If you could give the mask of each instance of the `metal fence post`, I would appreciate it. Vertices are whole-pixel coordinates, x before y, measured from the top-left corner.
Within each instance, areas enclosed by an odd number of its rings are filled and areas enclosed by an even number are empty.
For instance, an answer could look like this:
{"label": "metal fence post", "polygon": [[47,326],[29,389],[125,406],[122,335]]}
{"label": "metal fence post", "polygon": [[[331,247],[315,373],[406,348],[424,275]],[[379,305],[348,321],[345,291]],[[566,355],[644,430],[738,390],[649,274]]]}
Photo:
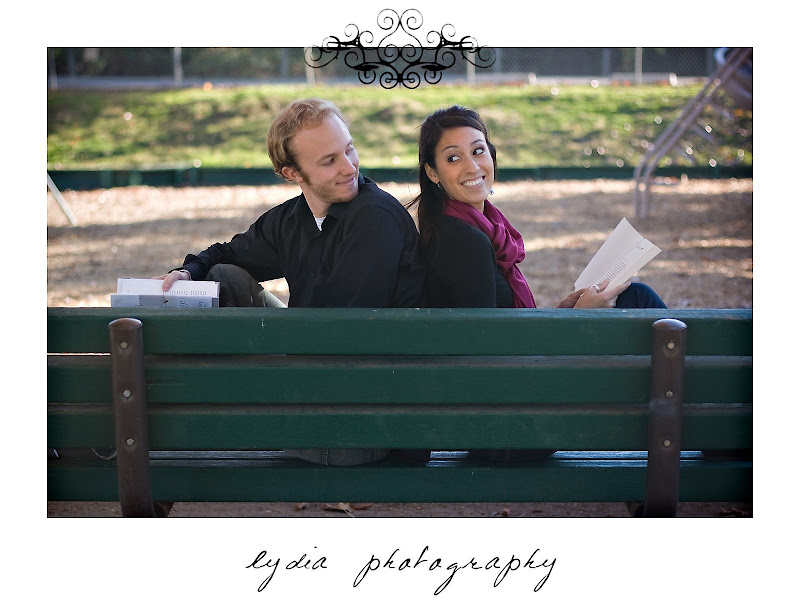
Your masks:
{"label": "metal fence post", "polygon": [[178,88],[182,87],[183,80],[182,59],[182,54],[181,47],[173,47],[173,64],[174,86]]}
{"label": "metal fence post", "polygon": [[644,516],[675,516],[678,502],[681,440],[681,418],[683,395],[686,332],[686,324],[676,319],[662,319],[654,322],[652,330],[651,377],[651,397],[649,405],[648,434],[648,454],[646,478],[646,495]]}
{"label": "metal fence post", "polygon": [[642,85],[643,81],[643,67],[642,63],[643,53],[643,47],[635,47],[635,61],[634,76],[636,85]]}
{"label": "metal fence post", "polygon": [[[307,63],[306,61],[305,67],[306,87],[314,87],[316,84],[314,68]],[[303,49],[304,53],[304,58],[308,56],[310,47],[306,47]]]}
{"label": "metal fence post", "polygon": [[109,325],[112,378],[112,391],[117,459],[118,490],[123,517],[157,517],[152,498],[149,459],[149,439],[147,407],[145,393],[143,337],[141,320],[130,318],[123,318],[112,321]]}

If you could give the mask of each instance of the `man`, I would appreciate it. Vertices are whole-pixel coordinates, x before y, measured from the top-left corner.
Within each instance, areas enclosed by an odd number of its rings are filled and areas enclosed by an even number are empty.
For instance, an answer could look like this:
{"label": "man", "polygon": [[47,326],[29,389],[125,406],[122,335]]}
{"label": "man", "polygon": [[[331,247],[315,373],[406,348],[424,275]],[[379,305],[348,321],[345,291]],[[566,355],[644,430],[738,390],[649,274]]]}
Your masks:
{"label": "man", "polygon": [[[238,234],[226,243],[217,243],[196,255],[187,255],[181,268],[160,276],[166,291],[176,279],[214,280],[220,283],[220,306],[282,306],[281,302],[262,288],[259,282],[284,277],[289,287],[289,307],[418,307],[423,305],[424,269],[418,250],[418,231],[406,209],[396,199],[359,174],[359,160],[351,135],[339,109],[328,100],[309,99],[292,102],[277,115],[267,134],[268,151],[276,174],[300,186],[301,194],[265,212],[245,233]],[[378,460],[389,454],[387,449],[302,449],[289,452],[308,461],[333,465],[348,465]]]}
{"label": "man", "polygon": [[215,280],[220,282],[220,304],[229,306],[276,305],[274,296],[266,296],[257,282],[284,277],[289,287],[289,307],[417,307],[422,305],[424,269],[418,253],[418,234],[410,216],[399,201],[359,174],[359,159],[347,126],[338,108],[329,101],[309,99],[293,102],[279,113],[269,130],[267,143],[275,173],[299,186],[302,194],[266,212],[245,233],[234,236],[229,243],[215,244],[197,255],[188,254],[181,269],[163,275],[165,291],[178,279]]}

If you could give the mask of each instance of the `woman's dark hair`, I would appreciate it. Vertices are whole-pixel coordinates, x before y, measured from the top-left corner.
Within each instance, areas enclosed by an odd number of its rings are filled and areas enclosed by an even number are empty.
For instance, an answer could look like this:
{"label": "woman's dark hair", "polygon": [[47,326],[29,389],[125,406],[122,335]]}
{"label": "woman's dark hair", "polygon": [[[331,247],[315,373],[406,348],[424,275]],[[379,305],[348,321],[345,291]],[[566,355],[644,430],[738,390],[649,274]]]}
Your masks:
{"label": "woman's dark hair", "polygon": [[435,153],[444,131],[451,128],[464,127],[472,127],[482,132],[485,138],[493,161],[495,179],[497,174],[496,149],[490,141],[488,129],[477,112],[462,106],[456,105],[438,110],[429,115],[421,125],[418,144],[419,156],[418,178],[421,192],[407,205],[408,209],[417,204],[417,216],[423,250],[429,249],[435,241],[438,223],[442,215],[445,193],[437,184],[432,182],[425,171],[426,164],[435,169]]}

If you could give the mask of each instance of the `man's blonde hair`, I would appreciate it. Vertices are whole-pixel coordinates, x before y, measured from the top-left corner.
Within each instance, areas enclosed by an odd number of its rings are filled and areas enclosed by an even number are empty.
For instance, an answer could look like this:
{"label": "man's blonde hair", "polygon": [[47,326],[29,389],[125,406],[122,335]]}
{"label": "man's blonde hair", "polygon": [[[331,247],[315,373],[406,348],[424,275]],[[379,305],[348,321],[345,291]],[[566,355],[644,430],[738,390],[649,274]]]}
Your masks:
{"label": "man's blonde hair", "polygon": [[330,101],[317,98],[311,98],[294,101],[280,111],[269,128],[267,139],[268,153],[276,175],[283,177],[281,171],[284,166],[300,170],[290,145],[293,137],[303,128],[316,127],[328,116],[335,115],[347,125],[346,121],[337,106]]}

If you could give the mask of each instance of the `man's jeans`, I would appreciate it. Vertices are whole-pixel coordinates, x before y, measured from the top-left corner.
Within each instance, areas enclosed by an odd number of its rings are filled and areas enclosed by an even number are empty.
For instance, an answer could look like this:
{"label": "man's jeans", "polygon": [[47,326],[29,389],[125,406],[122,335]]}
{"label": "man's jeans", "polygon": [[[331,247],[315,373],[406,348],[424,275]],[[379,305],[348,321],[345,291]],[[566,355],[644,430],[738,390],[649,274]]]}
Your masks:
{"label": "man's jeans", "polygon": [[240,267],[230,264],[217,264],[210,269],[205,280],[218,282],[220,286],[219,303],[221,307],[286,307],[281,301],[263,288],[250,274]]}
{"label": "man's jeans", "polygon": [[[259,284],[246,270],[231,264],[217,264],[209,270],[205,280],[220,282],[220,297],[219,302],[221,307],[285,307],[283,303]],[[344,466],[368,463],[378,461],[388,456],[390,449],[374,448],[311,448],[309,449],[284,449],[289,455],[311,462],[326,465]]]}

